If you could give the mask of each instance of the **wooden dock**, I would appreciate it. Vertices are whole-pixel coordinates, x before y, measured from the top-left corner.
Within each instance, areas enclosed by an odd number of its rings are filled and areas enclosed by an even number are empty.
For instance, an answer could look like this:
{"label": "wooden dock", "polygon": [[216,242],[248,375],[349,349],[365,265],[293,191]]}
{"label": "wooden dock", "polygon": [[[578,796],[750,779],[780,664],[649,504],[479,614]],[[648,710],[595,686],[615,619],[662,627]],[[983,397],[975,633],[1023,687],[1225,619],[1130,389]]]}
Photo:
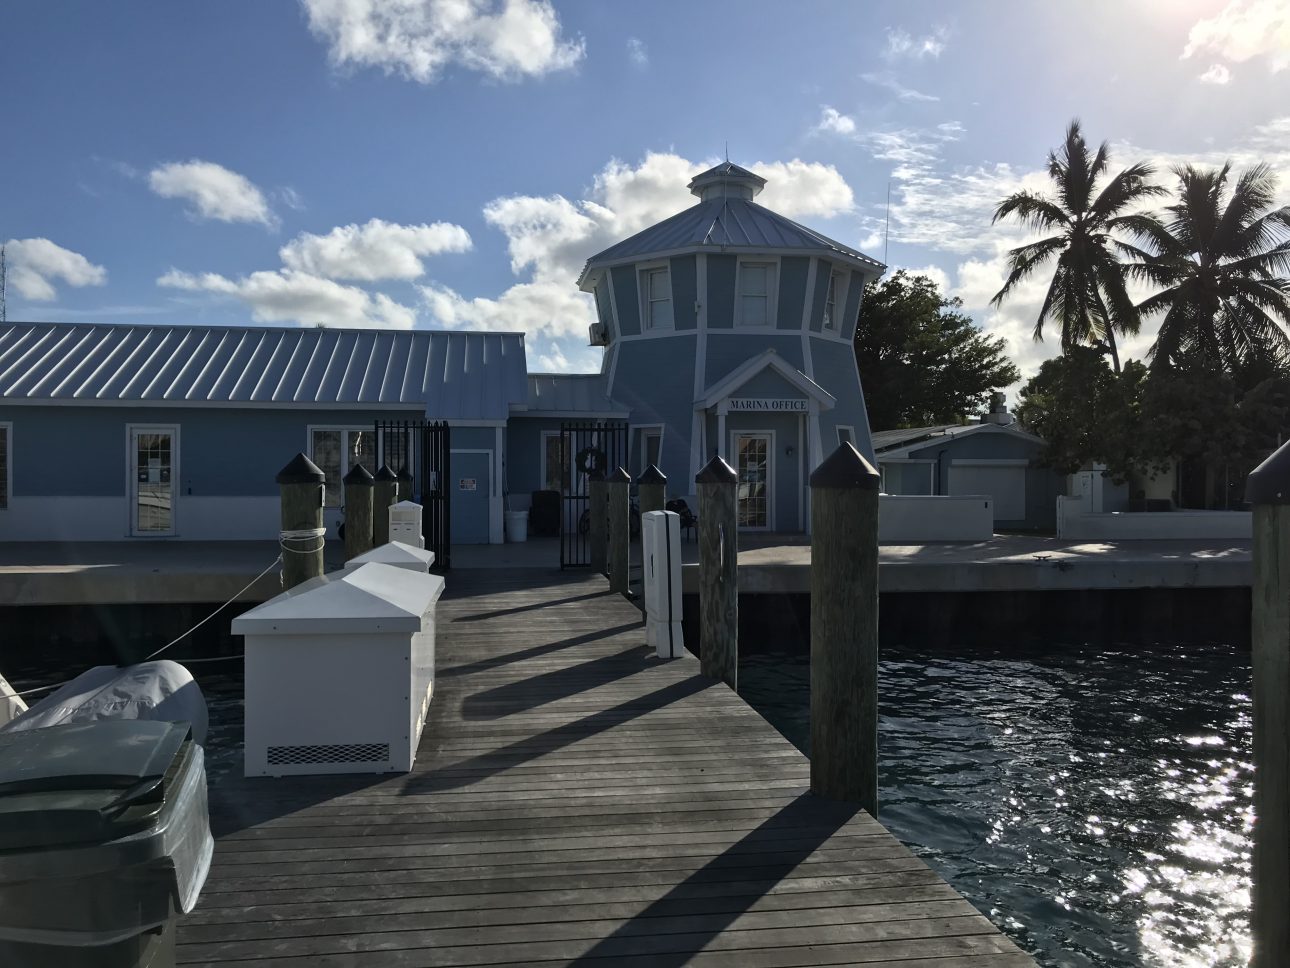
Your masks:
{"label": "wooden dock", "polygon": [[640,612],[607,590],[603,578],[530,570],[454,572],[439,610],[438,677],[432,711],[414,772],[396,776],[217,781],[212,790],[212,820],[218,839],[212,871],[197,909],[181,923],[177,958],[183,964],[254,966],[463,966],[467,965],[760,966],[898,964],[904,968],[1018,968],[1035,964],[866,813],[809,795],[807,760],[724,685],[700,677],[694,660],[659,661],[644,646]]}

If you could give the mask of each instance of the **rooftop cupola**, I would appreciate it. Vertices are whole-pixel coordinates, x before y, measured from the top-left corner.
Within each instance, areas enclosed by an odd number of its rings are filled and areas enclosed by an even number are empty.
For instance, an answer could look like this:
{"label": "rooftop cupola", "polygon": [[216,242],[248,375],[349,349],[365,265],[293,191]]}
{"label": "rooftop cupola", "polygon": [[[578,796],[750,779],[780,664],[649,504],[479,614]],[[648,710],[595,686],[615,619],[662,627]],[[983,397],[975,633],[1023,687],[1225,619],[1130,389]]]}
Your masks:
{"label": "rooftop cupola", "polygon": [[703,201],[725,197],[752,200],[766,184],[766,180],[752,172],[727,161],[695,176],[688,185],[689,191]]}

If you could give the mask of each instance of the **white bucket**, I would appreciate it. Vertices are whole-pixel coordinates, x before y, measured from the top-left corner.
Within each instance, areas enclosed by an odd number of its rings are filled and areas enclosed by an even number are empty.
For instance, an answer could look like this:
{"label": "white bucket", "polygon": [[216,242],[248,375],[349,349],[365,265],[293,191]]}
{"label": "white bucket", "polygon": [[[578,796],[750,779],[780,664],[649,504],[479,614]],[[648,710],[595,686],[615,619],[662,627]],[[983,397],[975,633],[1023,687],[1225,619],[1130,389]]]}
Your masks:
{"label": "white bucket", "polygon": [[505,513],[506,534],[506,540],[511,543],[521,543],[527,541],[528,519],[528,510],[521,511],[509,511]]}

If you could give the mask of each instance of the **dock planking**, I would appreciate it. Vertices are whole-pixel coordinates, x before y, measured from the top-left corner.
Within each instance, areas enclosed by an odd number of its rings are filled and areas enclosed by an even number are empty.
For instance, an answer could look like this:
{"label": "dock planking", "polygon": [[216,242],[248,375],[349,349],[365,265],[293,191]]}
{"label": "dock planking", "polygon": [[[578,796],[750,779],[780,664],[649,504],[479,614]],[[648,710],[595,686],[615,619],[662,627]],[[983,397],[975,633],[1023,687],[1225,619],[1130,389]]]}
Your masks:
{"label": "dock planking", "polygon": [[699,676],[696,661],[658,661],[644,645],[639,612],[597,578],[539,571],[455,572],[439,608],[438,669],[434,700],[413,773],[399,775],[219,781],[211,790],[212,823],[218,837],[211,873],[197,909],[181,922],[176,960],[187,965],[303,965],[405,968],[472,965],[737,966],[741,968],[897,963],[906,968],[1018,968],[1035,964],[864,811],[809,795],[809,762],[726,686]]}

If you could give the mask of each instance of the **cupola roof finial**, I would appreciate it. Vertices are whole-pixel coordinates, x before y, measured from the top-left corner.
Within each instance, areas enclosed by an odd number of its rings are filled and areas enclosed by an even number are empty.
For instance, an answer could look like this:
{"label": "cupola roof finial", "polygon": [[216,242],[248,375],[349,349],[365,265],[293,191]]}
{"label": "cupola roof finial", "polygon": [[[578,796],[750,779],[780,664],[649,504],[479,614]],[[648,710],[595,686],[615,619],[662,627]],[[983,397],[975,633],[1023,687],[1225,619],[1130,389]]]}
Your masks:
{"label": "cupola roof finial", "polygon": [[733,197],[750,200],[758,194],[766,184],[766,179],[727,160],[695,176],[688,185],[690,192],[704,201],[714,198]]}

